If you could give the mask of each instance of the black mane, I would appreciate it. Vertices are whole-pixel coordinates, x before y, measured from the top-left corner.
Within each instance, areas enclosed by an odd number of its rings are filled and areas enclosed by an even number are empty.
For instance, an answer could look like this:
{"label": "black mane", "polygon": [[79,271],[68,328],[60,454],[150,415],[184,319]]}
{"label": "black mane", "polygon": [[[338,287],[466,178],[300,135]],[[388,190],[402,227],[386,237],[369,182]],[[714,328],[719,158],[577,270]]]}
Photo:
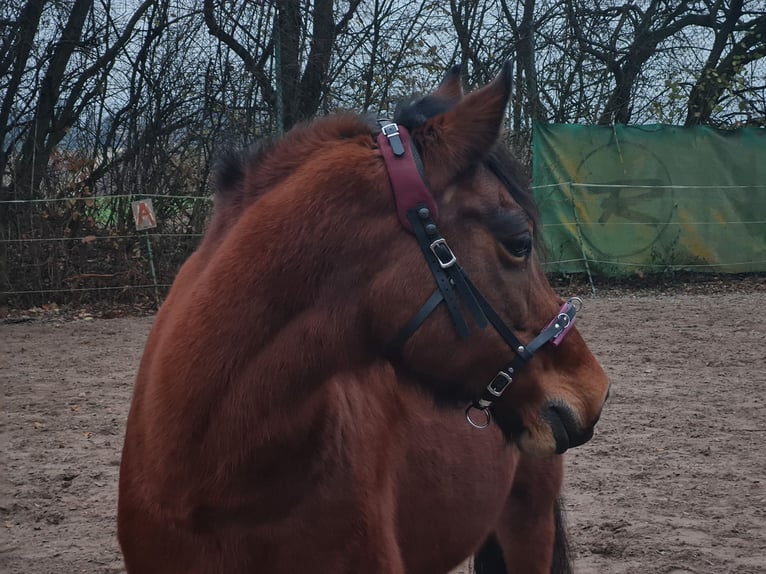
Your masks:
{"label": "black mane", "polygon": [[262,160],[275,145],[275,139],[266,137],[257,140],[246,151],[230,149],[221,154],[212,171],[213,175],[212,182],[216,193],[224,195],[240,194],[242,184],[246,174],[246,166],[250,164],[256,164]]}
{"label": "black mane", "polygon": [[423,97],[413,96],[411,99],[400,101],[395,110],[393,122],[402,125],[409,130],[415,129],[423,124],[429,119],[447,112],[453,107],[449,102],[435,96],[430,95]]}

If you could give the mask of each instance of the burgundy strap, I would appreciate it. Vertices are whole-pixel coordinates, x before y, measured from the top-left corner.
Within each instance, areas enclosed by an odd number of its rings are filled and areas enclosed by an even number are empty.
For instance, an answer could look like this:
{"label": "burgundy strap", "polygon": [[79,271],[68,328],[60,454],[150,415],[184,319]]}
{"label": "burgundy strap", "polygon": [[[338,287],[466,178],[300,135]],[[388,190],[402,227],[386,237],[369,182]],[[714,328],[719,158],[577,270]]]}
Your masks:
{"label": "burgundy strap", "polygon": [[[438,210],[435,202],[416,164],[413,153],[408,132],[404,127],[389,122],[377,137],[377,141],[385,162],[395,198],[397,212],[401,225],[408,231],[413,233],[413,229],[407,217],[407,212],[422,204],[429,208],[434,220],[438,220]],[[396,147],[397,154],[391,144],[397,145],[401,141],[401,147]]]}

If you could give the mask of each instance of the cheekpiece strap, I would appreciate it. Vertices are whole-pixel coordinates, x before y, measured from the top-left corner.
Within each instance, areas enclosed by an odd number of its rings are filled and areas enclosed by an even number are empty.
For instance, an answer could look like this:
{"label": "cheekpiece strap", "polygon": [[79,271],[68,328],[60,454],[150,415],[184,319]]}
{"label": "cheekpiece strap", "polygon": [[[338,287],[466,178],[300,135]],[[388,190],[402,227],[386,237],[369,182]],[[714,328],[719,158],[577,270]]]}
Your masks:
{"label": "cheekpiece strap", "polygon": [[381,131],[377,137],[377,142],[383,156],[393,191],[399,220],[402,226],[412,234],[413,228],[407,216],[408,212],[415,209],[420,205],[425,205],[429,210],[434,220],[438,220],[438,209],[425,181],[425,174],[418,168],[419,160],[416,156],[417,152],[412,143],[408,132],[406,128],[388,120],[379,120]]}

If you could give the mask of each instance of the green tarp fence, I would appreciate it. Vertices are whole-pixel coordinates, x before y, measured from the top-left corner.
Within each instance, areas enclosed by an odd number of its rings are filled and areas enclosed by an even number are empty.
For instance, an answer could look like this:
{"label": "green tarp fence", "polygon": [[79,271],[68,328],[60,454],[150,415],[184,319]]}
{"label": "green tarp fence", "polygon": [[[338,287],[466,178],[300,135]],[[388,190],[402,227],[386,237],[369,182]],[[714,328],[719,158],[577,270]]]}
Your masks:
{"label": "green tarp fence", "polygon": [[688,128],[671,126],[600,126],[536,124],[533,136],[533,182],[536,199],[541,210],[547,249],[546,267],[550,272],[590,272],[595,275],[614,276],[663,271],[668,269],[727,273],[766,272],[766,129],[752,128],[724,131],[703,127]]}

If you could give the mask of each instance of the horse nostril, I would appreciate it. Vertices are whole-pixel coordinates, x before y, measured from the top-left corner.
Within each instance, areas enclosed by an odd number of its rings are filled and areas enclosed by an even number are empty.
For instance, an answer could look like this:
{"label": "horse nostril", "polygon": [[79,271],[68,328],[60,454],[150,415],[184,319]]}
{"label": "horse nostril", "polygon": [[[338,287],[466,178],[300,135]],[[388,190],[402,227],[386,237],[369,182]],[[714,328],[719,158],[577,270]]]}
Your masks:
{"label": "horse nostril", "polygon": [[544,409],[542,417],[550,426],[555,440],[557,453],[562,453],[569,449],[583,444],[592,438],[593,434],[593,426],[586,429],[581,429],[578,421],[572,410],[566,405],[562,403],[549,403]]}

